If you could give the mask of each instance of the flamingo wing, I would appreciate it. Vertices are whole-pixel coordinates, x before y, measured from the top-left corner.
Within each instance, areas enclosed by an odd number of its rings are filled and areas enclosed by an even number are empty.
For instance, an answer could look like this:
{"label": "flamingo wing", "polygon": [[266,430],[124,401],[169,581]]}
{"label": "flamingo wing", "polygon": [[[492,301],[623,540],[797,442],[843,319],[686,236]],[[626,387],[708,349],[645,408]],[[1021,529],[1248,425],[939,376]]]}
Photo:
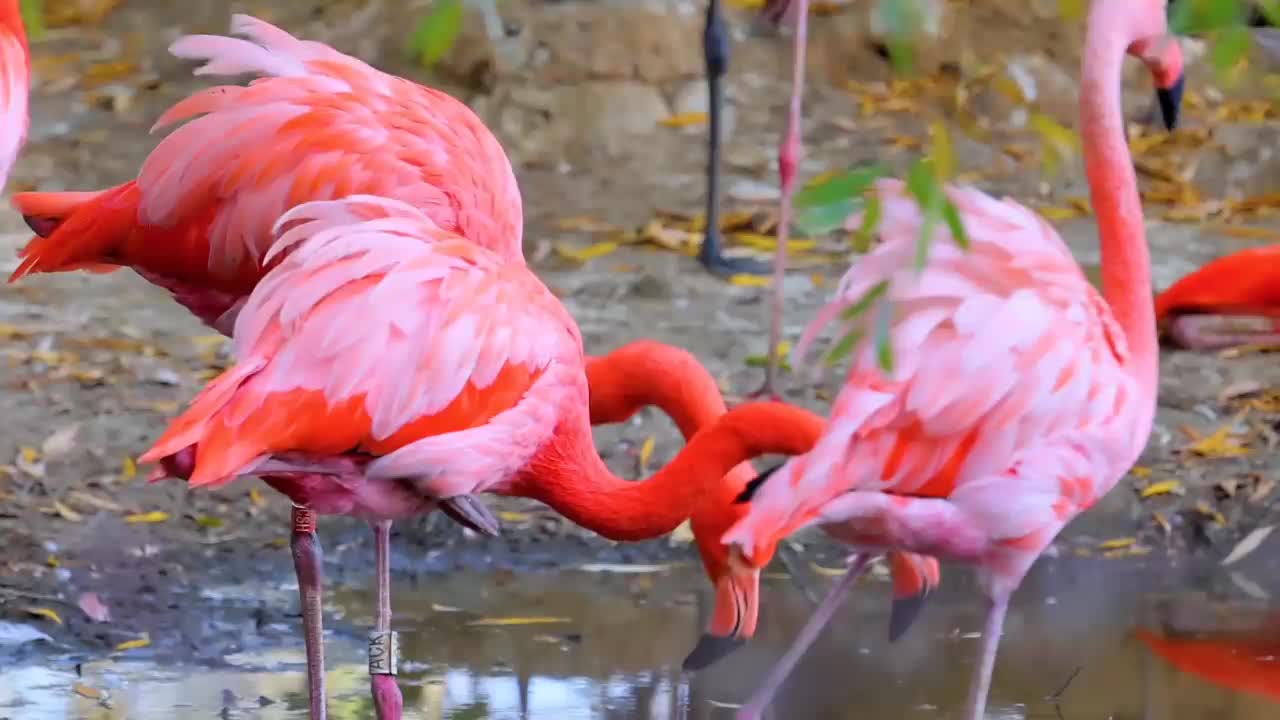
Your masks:
{"label": "flamingo wing", "polygon": [[[233,16],[232,31],[249,39],[202,35],[182,37],[169,48],[179,58],[205,61],[196,74],[258,74],[248,86],[221,85],[200,91],[174,105],[156,122],[156,129],[184,123],[164,138],[147,158],[136,180],[97,194],[25,193],[14,201],[39,233],[23,252],[24,262],[15,275],[76,269],[99,263],[132,266],[153,282],[182,296],[207,290],[246,296],[266,271],[265,256],[273,241],[272,224],[287,210],[303,202],[363,194],[395,198],[422,210],[439,226],[516,262],[522,262],[522,204],[512,168],[497,140],[470,108],[448,95],[381,72],[321,43],[299,40],[272,25],[245,15]],[[229,304],[218,298],[214,309],[196,309],[207,322],[219,317]]]}
{"label": "flamingo wing", "polygon": [[511,259],[522,259],[520,198],[512,169],[498,141],[470,109],[449,95],[382,72],[319,42],[300,40],[265,22],[246,15],[234,15],[231,31],[248,39],[200,35],[181,38],[170,47],[176,57],[206,61],[196,74],[231,75],[249,72],[262,76],[247,87],[221,86],[206,89],[176,104],[157,121],[157,128],[196,117],[164,139],[144,164],[138,181],[146,192],[139,209],[142,222],[162,226],[193,214],[212,197],[224,200],[211,232],[211,261],[233,262],[238,252],[261,253],[271,240],[270,225],[285,210],[301,202],[365,193],[394,197],[426,212],[438,224]]}
{"label": "flamingo wing", "polygon": [[304,203],[280,218],[278,241],[265,259],[287,254],[251,294],[237,320],[233,337],[237,363],[205,388],[142,459],[154,462],[197,446],[191,485],[226,482],[283,453],[328,457],[355,454],[372,458],[364,475],[414,479],[420,490],[440,499],[480,491],[522,466],[554,429],[559,404],[575,392],[587,403],[580,334],[562,306],[531,272],[440,228],[418,210],[398,201],[367,196],[350,196],[342,200]]}
{"label": "flamingo wing", "polygon": [[0,4],[0,189],[4,186],[17,156],[27,137],[29,126],[29,109],[30,58],[27,38],[18,0],[3,0]]}
{"label": "flamingo wing", "polygon": [[[766,543],[810,521],[835,521],[829,504],[843,495],[944,499],[993,540],[1011,542],[1056,529],[1109,488],[1141,451],[1145,438],[1121,437],[1107,429],[1130,413],[1155,411],[1123,367],[1130,357],[1124,338],[1100,295],[1090,286],[1059,237],[1039,215],[1009,200],[999,201],[972,189],[947,190],[961,212],[972,245],[966,252],[945,236],[937,238],[927,267],[918,274],[911,264],[922,222],[918,207],[900,182],[880,184],[882,244],[849,269],[836,295],[805,333],[798,349],[801,354],[827,323],[871,339],[881,312],[888,321],[896,365],[890,373],[881,371],[874,343],[863,341],[854,355],[848,379],[834,403],[827,431],[811,453],[792,459],[753,495],[749,515],[725,536],[725,542]],[[888,289],[863,313],[850,310],[885,281]],[[871,537],[883,529],[865,526]]]}

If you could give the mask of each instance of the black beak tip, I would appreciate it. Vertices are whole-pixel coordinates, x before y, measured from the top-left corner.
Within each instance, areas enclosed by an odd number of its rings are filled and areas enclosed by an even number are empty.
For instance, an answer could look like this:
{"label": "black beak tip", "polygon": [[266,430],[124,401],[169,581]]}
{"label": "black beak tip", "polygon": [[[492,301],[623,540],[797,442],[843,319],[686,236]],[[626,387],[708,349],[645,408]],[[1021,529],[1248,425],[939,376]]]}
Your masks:
{"label": "black beak tip", "polygon": [[895,599],[892,605],[889,633],[889,643],[896,643],[914,623],[924,606],[927,596],[927,592]]}
{"label": "black beak tip", "polygon": [[1168,89],[1162,88],[1157,90],[1157,97],[1163,122],[1167,130],[1172,130],[1176,128],[1179,117],[1180,108],[1182,101],[1185,82],[1185,75],[1181,75]]}
{"label": "black beak tip", "polygon": [[736,637],[725,637],[708,634],[703,634],[696,646],[685,659],[682,665],[682,670],[695,672],[705,669],[732,653],[745,643],[744,639]]}

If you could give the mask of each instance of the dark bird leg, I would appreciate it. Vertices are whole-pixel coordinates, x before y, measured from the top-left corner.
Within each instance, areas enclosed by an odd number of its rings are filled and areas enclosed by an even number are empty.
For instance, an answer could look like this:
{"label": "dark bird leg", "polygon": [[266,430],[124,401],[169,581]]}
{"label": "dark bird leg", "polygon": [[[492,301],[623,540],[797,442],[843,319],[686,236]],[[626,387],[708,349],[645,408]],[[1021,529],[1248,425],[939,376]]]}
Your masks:
{"label": "dark bird leg", "polygon": [[720,176],[723,112],[723,82],[730,58],[730,41],[726,24],[721,11],[721,0],[709,0],[703,37],[705,62],[709,94],[709,135],[707,169],[706,229],[698,260],[711,273],[723,276],[743,273],[764,274],[768,273],[768,265],[748,258],[726,258],[723,254],[723,241],[720,230]]}
{"label": "dark bird leg", "polygon": [[374,631],[369,636],[368,663],[372,693],[377,720],[401,720],[403,701],[396,679],[399,650],[398,636],[391,628],[390,553],[389,544],[391,521],[379,521],[372,524],[375,535],[377,590],[377,611]]}
{"label": "dark bird leg", "polygon": [[780,398],[777,379],[779,363],[779,345],[781,341],[784,297],[785,272],[796,177],[803,153],[801,138],[802,105],[807,47],[808,0],[796,0],[796,28],[793,58],[793,81],[786,129],[779,153],[779,169],[781,192],[770,316],[768,360],[764,385],[755,395],[775,399]]}
{"label": "dark bird leg", "polygon": [[322,547],[316,535],[316,514],[309,509],[293,506],[291,518],[292,530],[290,544],[298,582],[306,659],[310,720],[327,720],[326,687],[323,636],[322,597],[323,592]]}

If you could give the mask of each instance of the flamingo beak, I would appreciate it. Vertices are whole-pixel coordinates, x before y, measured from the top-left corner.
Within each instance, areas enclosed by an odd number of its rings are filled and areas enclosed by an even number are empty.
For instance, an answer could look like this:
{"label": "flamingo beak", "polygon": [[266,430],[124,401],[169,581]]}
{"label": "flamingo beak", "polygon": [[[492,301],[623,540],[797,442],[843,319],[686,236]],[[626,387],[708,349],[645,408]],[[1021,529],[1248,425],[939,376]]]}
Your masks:
{"label": "flamingo beak", "polygon": [[717,581],[715,610],[708,628],[681,666],[687,671],[698,671],[708,667],[735,651],[753,636],[758,619],[759,569],[750,566],[742,557],[737,547],[730,549],[729,571]]}
{"label": "flamingo beak", "polygon": [[1157,97],[1163,122],[1167,130],[1171,131],[1176,128],[1183,96],[1185,81],[1185,74],[1180,74],[1168,88],[1157,88]]}

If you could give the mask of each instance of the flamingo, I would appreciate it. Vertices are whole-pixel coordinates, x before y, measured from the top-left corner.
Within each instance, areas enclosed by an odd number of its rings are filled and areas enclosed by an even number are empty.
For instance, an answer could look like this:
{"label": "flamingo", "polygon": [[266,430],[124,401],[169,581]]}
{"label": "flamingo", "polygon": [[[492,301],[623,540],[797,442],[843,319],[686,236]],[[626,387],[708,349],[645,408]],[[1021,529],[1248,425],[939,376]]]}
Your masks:
{"label": "flamingo", "polygon": [[[603,356],[586,358],[591,424],[624,423],[644,406],[655,406],[670,417],[687,441],[728,411],[716,381],[694,356],[684,349],[651,340],[638,340],[622,346]],[[754,592],[742,598],[745,608],[740,608],[722,570],[728,563],[726,547],[718,541],[724,530],[744,514],[743,507],[732,503],[756,475],[751,465],[745,462],[735,466],[713,492],[717,494],[706,501],[706,508],[729,508],[723,515],[708,511],[693,515],[690,525],[707,574],[716,585],[717,597],[706,635],[684,663],[686,670],[700,670],[742,643],[744,637],[733,631],[742,614],[754,616],[758,597]],[[935,559],[908,553],[891,552],[888,561],[894,585],[889,637],[892,643],[902,636],[918,616],[930,592],[940,583],[940,570]],[[809,444],[818,441],[817,427],[811,424],[813,431]]]}
{"label": "flamingo", "polygon": [[[888,320],[896,367],[883,371],[875,348],[862,342],[831,412],[829,425],[813,450],[760,475],[739,498],[750,510],[722,539],[730,548],[730,565],[765,566],[783,537],[810,524],[865,550],[897,549],[975,564],[989,608],[964,718],[982,719],[1009,598],[1038,556],[1068,522],[1116,485],[1144,448],[1154,419],[1158,356],[1142,210],[1119,102],[1122,64],[1127,53],[1143,59],[1163,94],[1182,87],[1182,49],[1167,32],[1165,0],[1095,0],[1090,7],[1082,70],[1081,127],[1091,198],[1099,220],[1104,292],[1095,291],[1047,220],[1010,200],[996,200],[974,189],[949,186],[945,191],[965,216],[971,247],[941,242],[920,274],[910,266],[922,221],[920,209],[901,181],[880,181],[875,188],[882,206],[881,243],[847,272],[834,299],[806,330],[797,349],[802,354],[823,327],[838,318],[842,332],[869,334],[874,323]],[[738,715],[758,718],[796,660],[834,613],[866,561],[862,554],[819,607],[793,647]],[[736,424],[735,407],[718,422]]]}
{"label": "flamingo", "polygon": [[[521,198],[510,162],[495,137],[467,106],[446,94],[379,71],[321,43],[301,40],[250,15],[233,15],[230,30],[248,39],[201,35],[181,37],[169,47],[176,57],[203,61],[196,75],[258,74],[248,87],[222,85],[205,89],[175,104],[156,122],[155,129],[190,120],[162,140],[145,161],[137,179],[102,191],[18,193],[13,201],[37,235],[20,253],[23,259],[9,282],[30,274],[84,270],[108,272],[128,266],[149,282],[164,288],[201,320],[223,334],[230,334],[240,307],[269,268],[265,258],[274,221],[287,209],[307,200],[329,199],[359,192],[393,196],[423,209],[438,224],[496,252],[509,262],[523,264]],[[314,509],[296,505],[291,516],[291,546],[299,582],[310,670],[322,669],[320,568],[322,549],[315,534]],[[498,533],[499,521],[477,500],[458,496],[439,505],[453,519],[485,535]],[[389,556],[389,526],[374,525],[381,593],[390,585],[382,558]],[[313,673],[312,700],[323,699],[323,674]],[[267,478],[269,486],[300,484],[298,477]],[[392,636],[384,633],[375,651],[385,657]],[[377,675],[387,666],[371,660]]]}
{"label": "flamingo", "polygon": [[1247,249],[1218,258],[1179,280],[1157,296],[1155,303],[1156,318],[1171,339],[1183,347],[1200,350],[1215,349],[1244,344],[1280,344],[1280,245]]}
{"label": "flamingo", "polygon": [[19,0],[0,0],[0,189],[6,184],[10,172],[22,147],[26,141],[30,122],[28,109],[30,77],[30,52]]}
{"label": "flamingo", "polygon": [[[306,202],[286,212],[277,223],[278,237],[263,259],[273,266],[240,309],[233,331],[236,364],[208,384],[139,461],[160,463],[163,473],[185,477],[191,487],[216,486],[250,473],[272,477],[273,487],[317,512],[355,515],[381,527],[392,520],[428,512],[443,500],[489,491],[543,501],[574,522],[614,540],[639,540],[666,534],[691,514],[721,534],[739,512],[719,494],[706,492],[740,462],[724,458],[772,452],[796,454],[811,447],[822,426],[821,417],[783,404],[757,404],[697,435],[673,462],[642,484],[613,477],[594,450],[589,421],[588,389],[580,333],[565,309],[530,270],[437,225],[424,212],[397,200],[356,194],[339,200]],[[715,568],[715,583],[728,598],[729,633],[746,638],[754,632],[759,570],[729,564]],[[320,669],[309,666],[312,718],[325,718]],[[378,629],[389,628],[389,603],[380,587]],[[691,484],[689,477],[714,477],[714,483]],[[375,684],[375,703],[384,703]]]}

